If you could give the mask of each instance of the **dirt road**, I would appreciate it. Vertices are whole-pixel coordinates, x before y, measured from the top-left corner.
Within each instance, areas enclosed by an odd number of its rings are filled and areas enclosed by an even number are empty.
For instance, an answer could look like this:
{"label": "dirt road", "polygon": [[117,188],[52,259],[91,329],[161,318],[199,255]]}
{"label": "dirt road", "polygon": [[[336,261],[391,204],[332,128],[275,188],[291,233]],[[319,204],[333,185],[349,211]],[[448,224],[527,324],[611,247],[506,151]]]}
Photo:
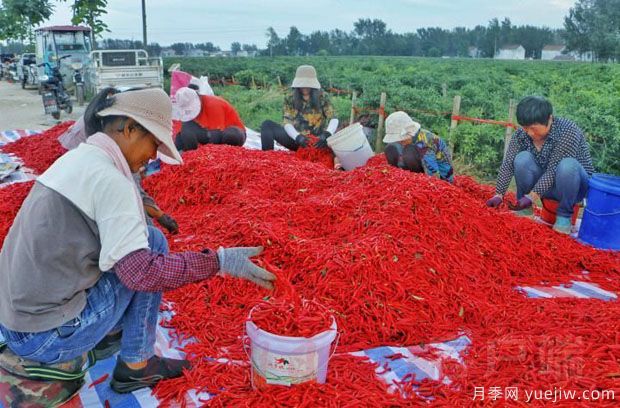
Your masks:
{"label": "dirt road", "polygon": [[[50,127],[60,122],[55,120],[49,115],[45,115],[43,108],[41,97],[35,89],[22,89],[20,84],[13,84],[1,79],[0,84],[0,131],[19,129],[42,130]],[[64,112],[61,113],[60,121],[71,120],[75,120],[83,114],[85,106],[81,107],[74,101],[74,111],[69,115]]]}

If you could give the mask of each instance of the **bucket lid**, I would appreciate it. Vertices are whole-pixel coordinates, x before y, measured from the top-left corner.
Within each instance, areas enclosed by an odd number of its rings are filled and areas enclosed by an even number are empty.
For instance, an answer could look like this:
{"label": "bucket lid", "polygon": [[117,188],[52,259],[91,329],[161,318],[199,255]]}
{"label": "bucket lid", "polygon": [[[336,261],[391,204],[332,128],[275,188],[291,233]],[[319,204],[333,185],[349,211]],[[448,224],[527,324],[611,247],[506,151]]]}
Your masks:
{"label": "bucket lid", "polygon": [[616,195],[620,196],[620,177],[614,175],[599,173],[592,175],[589,181],[590,187]]}

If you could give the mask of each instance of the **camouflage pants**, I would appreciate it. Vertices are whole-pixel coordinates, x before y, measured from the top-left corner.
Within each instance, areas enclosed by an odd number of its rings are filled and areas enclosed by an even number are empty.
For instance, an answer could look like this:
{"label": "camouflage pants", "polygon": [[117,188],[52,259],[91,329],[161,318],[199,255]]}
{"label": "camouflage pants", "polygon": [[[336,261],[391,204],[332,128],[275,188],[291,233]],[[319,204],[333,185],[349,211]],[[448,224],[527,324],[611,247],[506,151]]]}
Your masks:
{"label": "camouflage pants", "polygon": [[70,373],[79,373],[86,361],[86,357],[82,356],[65,363],[50,365],[44,365],[36,362],[23,359],[12,352],[7,346],[0,350],[0,406],[8,408],[40,408],[55,407],[69,400],[78,393],[84,382],[83,378],[69,381],[53,380],[37,380],[29,378],[30,374],[25,371],[24,367],[44,367],[57,369]]}

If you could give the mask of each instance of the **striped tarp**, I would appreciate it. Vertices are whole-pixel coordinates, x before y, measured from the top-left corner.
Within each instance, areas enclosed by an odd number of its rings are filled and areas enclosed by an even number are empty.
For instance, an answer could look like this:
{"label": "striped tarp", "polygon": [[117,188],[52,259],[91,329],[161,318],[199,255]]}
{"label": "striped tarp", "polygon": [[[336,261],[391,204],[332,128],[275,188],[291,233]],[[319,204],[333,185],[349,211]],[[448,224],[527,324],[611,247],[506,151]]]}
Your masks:
{"label": "striped tarp", "polygon": [[21,138],[33,135],[39,133],[39,131],[31,130],[25,130],[20,129],[16,130],[10,130],[0,131],[0,147],[4,145],[15,141]]}
{"label": "striped tarp", "polygon": [[[35,177],[33,173],[26,168],[20,167],[18,170],[14,171],[7,177],[3,177],[0,181],[0,188],[11,184],[33,180]],[[0,148],[6,144],[14,142],[19,139],[39,133],[38,131],[32,130],[25,130],[19,129],[17,130],[12,130],[0,131]],[[0,168],[4,164],[21,164],[20,159],[12,155],[0,153]]]}
{"label": "striped tarp", "polygon": [[564,284],[553,286],[527,286],[517,287],[518,290],[524,292],[528,298],[585,298],[583,299],[590,298],[606,301],[617,301],[618,297],[616,293],[608,291],[595,284],[581,281],[573,281],[569,284]]}

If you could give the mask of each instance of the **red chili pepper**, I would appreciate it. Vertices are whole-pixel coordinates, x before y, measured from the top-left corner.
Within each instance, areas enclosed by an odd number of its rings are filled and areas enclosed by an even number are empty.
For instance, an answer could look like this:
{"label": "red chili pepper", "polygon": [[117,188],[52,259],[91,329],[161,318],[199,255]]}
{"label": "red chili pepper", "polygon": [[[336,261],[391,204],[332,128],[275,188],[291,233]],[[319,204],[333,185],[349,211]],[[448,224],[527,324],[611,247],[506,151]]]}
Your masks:
{"label": "red chili pepper", "polygon": [[385,356],[383,357],[385,358],[393,361],[399,359],[407,358],[404,354],[400,353],[397,353],[393,354]]}
{"label": "red chili pepper", "polygon": [[92,382],[89,386],[89,388],[91,388],[106,381],[108,379],[109,375],[110,374],[104,374],[103,376],[96,380]]}

